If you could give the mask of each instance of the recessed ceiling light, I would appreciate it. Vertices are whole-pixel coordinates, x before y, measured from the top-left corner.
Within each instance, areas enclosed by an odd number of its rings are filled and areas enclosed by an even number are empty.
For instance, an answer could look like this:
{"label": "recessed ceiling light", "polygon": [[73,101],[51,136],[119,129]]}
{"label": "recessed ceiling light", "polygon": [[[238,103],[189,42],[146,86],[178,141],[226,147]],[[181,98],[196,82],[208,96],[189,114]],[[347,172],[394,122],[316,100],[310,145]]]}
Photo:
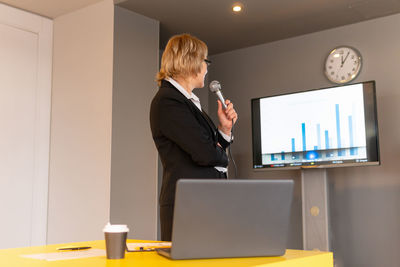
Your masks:
{"label": "recessed ceiling light", "polygon": [[232,8],[232,10],[236,13],[240,12],[242,10],[242,6],[239,4],[235,4]]}

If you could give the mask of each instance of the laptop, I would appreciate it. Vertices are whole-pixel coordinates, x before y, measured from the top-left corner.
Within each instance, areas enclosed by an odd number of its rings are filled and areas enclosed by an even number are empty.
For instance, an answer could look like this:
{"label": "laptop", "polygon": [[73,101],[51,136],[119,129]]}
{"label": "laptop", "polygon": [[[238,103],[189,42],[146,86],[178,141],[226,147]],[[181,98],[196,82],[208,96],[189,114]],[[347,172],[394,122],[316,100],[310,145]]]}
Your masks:
{"label": "laptop", "polygon": [[279,256],[285,254],[287,243],[294,182],[290,180],[237,180],[205,179],[180,179],[177,184],[174,212],[171,248],[156,249],[159,254],[173,259],[229,258],[234,257]]}

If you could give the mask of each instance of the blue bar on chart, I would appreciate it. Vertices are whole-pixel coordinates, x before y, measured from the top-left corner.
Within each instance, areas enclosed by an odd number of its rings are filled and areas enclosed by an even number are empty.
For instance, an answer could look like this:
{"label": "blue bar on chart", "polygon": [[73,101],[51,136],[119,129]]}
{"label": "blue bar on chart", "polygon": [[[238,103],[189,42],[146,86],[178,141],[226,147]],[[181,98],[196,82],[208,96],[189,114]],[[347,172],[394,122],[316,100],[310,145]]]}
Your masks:
{"label": "blue bar on chart", "polygon": [[295,154],[295,138],[293,138],[291,139],[292,147],[292,159],[296,159],[297,157]]}
{"label": "blue bar on chart", "polygon": [[339,104],[335,104],[336,114],[336,122],[337,138],[338,156],[343,156],[345,155],[344,150],[341,149],[341,141],[340,124],[340,119]]}
{"label": "blue bar on chart", "polygon": [[292,147],[292,152],[295,152],[295,138],[293,138],[291,139]]}
{"label": "blue bar on chart", "polygon": [[328,130],[325,130],[325,148],[328,149],[330,148],[329,143],[329,135]]}
{"label": "blue bar on chart", "polygon": [[[326,150],[330,149],[330,141],[329,134],[328,130],[325,130],[325,146]],[[331,153],[329,152],[327,152],[326,155],[326,157],[331,157]]]}
{"label": "blue bar on chart", "polygon": [[350,147],[350,155],[355,155],[359,154],[357,152],[357,148],[354,147],[354,143],[353,128],[352,116],[348,116],[349,130]]}
{"label": "blue bar on chart", "polygon": [[306,151],[306,134],[305,123],[302,123],[302,137],[303,151]]}
{"label": "blue bar on chart", "polygon": [[318,144],[317,149],[321,149],[322,148],[321,145],[321,138],[320,129],[320,125],[318,122],[317,127],[317,140]]}

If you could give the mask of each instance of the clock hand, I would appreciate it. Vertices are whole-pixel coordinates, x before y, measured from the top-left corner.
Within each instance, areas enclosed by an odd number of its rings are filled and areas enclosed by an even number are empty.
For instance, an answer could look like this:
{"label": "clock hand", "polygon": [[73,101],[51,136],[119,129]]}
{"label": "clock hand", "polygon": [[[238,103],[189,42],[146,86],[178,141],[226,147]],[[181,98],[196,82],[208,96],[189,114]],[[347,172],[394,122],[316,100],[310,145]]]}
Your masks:
{"label": "clock hand", "polygon": [[343,62],[342,61],[342,66],[344,64],[347,59],[349,55],[349,52],[348,52]]}

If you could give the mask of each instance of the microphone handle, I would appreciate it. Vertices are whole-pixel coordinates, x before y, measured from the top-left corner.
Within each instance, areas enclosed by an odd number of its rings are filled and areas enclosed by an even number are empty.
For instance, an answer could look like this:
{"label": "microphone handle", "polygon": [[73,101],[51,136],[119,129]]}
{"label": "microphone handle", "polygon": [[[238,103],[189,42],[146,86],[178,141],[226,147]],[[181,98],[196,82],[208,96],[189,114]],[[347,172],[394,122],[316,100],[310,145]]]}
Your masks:
{"label": "microphone handle", "polygon": [[220,90],[219,90],[215,92],[218,98],[221,102],[223,106],[224,109],[228,108],[227,107],[225,103],[225,100]]}

